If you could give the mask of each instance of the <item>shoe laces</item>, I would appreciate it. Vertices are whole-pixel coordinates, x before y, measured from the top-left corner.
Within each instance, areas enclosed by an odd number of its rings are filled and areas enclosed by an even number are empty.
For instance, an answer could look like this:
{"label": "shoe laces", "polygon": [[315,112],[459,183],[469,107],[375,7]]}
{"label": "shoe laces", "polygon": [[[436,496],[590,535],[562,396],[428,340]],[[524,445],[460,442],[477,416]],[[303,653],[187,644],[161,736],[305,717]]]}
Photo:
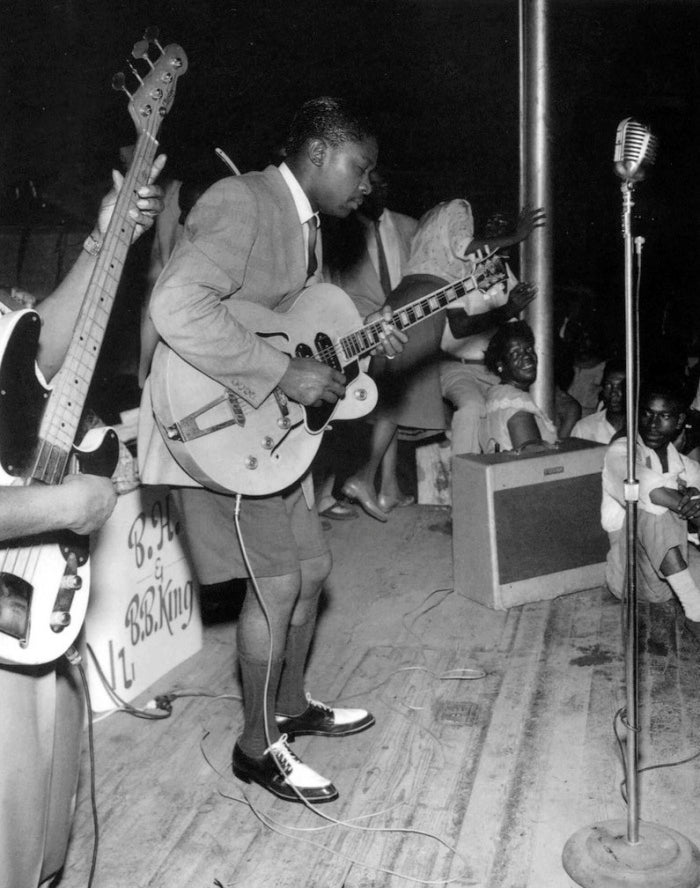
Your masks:
{"label": "shoe laces", "polygon": [[306,697],[308,705],[313,708],[322,710],[326,713],[331,714],[333,713],[333,709],[326,704],[322,702],[316,700],[306,691]]}
{"label": "shoe laces", "polygon": [[286,777],[290,775],[294,767],[295,763],[301,764],[301,760],[289,748],[287,744],[287,734],[283,734],[277,742],[269,747],[268,751],[272,754],[279,768]]}

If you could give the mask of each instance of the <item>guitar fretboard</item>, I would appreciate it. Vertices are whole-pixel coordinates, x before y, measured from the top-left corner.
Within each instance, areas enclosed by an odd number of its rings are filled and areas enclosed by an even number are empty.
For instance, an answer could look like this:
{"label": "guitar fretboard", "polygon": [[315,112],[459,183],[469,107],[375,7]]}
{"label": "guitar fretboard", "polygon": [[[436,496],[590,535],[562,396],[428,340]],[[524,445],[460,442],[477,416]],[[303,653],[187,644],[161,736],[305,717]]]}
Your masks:
{"label": "guitar fretboard", "polygon": [[[409,328],[431,316],[480,286],[490,287],[505,279],[505,275],[500,273],[487,274],[475,272],[468,277],[439,289],[404,306],[393,312],[392,319],[394,326],[401,331]],[[380,334],[383,330],[382,322],[376,321],[363,327],[359,330],[340,338],[338,344],[346,362],[362,357],[374,349],[381,341]],[[475,261],[484,262],[494,254],[490,253]]]}
{"label": "guitar fretboard", "polygon": [[147,182],[158,143],[149,132],[142,132],[138,139],[132,164],[117,198],[116,205],[83,301],[78,320],[64,363],[53,381],[51,395],[44,414],[39,433],[39,444],[31,477],[48,484],[60,483],[67,471],[73,445],[111,312],[127,254],[136,224],[128,213],[134,192]]}

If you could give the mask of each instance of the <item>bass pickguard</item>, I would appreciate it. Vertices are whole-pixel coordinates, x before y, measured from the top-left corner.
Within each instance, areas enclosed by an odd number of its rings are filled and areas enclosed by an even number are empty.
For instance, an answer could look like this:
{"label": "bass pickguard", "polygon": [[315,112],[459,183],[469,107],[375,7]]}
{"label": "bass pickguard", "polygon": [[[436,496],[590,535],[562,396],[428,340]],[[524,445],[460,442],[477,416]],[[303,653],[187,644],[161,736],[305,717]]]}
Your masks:
{"label": "bass pickguard", "polygon": [[6,475],[18,477],[25,477],[33,463],[38,441],[38,430],[50,390],[39,378],[35,362],[41,326],[40,318],[34,311],[25,311],[0,319],[5,335],[0,338],[5,341],[0,361],[0,465]]}

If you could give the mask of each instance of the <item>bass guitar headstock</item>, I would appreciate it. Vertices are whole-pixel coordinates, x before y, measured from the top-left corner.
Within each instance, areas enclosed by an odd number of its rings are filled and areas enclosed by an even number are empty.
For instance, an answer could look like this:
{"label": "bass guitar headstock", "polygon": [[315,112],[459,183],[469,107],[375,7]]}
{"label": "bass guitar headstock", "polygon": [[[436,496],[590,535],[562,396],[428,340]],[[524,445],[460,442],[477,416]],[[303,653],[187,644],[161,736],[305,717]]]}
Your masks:
{"label": "bass guitar headstock", "polygon": [[136,81],[136,87],[133,92],[127,89],[125,76],[122,71],[114,75],[112,85],[115,90],[125,92],[129,97],[129,111],[138,131],[155,135],[173,103],[178,79],[187,71],[188,63],[186,54],[180,46],[172,44],[163,48],[158,40],[158,29],[150,28],[144,33],[144,38],[136,43],[132,50],[132,57],[142,63],[140,72],[135,64],[127,59],[127,64]]}

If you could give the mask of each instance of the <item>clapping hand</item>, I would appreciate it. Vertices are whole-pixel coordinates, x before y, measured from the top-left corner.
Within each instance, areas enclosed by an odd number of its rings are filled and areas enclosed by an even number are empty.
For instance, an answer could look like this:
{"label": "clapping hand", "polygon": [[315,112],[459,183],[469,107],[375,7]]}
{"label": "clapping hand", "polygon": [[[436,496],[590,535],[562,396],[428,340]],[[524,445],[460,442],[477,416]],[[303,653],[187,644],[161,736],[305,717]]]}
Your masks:
{"label": "clapping hand", "polygon": [[537,294],[537,288],[534,284],[527,282],[520,282],[510,291],[507,304],[509,312],[512,317],[518,316],[535,298]]}

